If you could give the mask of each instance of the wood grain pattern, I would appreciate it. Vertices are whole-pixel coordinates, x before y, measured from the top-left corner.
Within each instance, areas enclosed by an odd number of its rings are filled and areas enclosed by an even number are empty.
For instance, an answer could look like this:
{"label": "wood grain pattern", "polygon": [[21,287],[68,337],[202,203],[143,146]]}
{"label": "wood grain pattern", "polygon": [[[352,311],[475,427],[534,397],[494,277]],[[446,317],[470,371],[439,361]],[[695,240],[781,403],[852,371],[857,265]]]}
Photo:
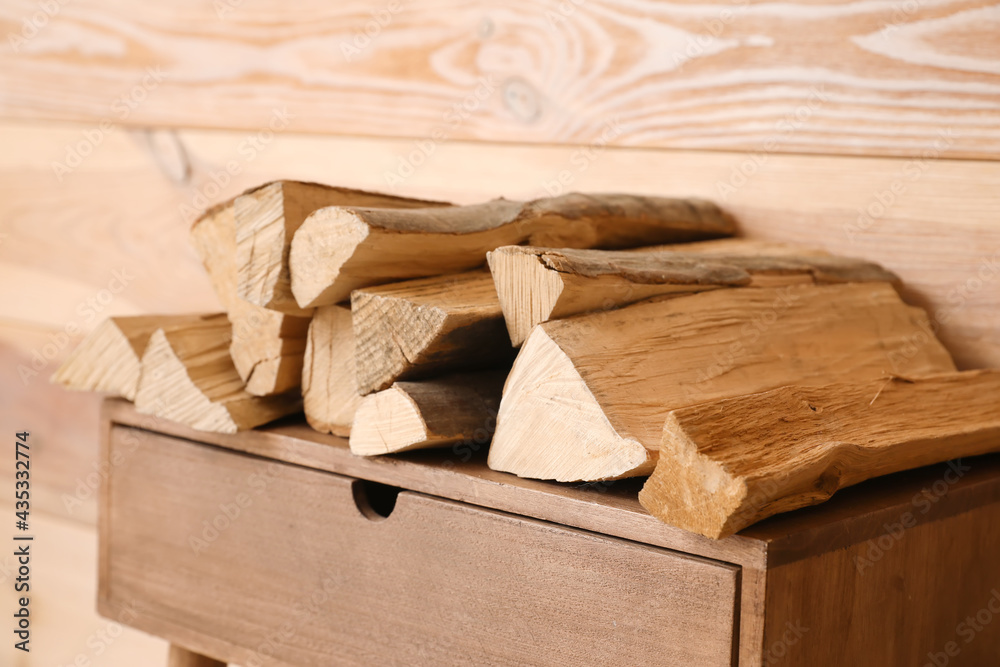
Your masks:
{"label": "wood grain pattern", "polygon": [[357,455],[379,455],[411,450],[443,447],[464,441],[477,446],[488,445],[494,430],[506,371],[484,371],[477,373],[462,373],[416,382],[396,382],[388,389],[366,396],[359,405],[350,434],[350,450]]}
{"label": "wood grain pattern", "polygon": [[240,298],[237,287],[238,280],[236,226],[233,199],[208,209],[191,227],[191,241],[203,263],[218,297],[224,307],[233,330],[230,352],[235,367],[246,384],[246,390],[253,395],[273,395],[300,386],[309,319],[269,310]]}
{"label": "wood grain pattern", "polygon": [[354,290],[351,296],[351,316],[354,332],[357,391],[363,395],[386,389],[396,381],[428,378],[450,372],[472,371],[486,368],[509,367],[514,357],[505,329],[504,321],[493,280],[486,270],[402,282]]}
{"label": "wood grain pattern", "polygon": [[640,503],[651,513],[669,523],[716,539],[736,532],[768,516],[826,501],[844,487],[893,472],[991,452],[1000,448],[1000,375],[995,371],[970,371],[909,378],[891,376],[873,381],[814,387],[790,386],[755,394],[673,410],[666,419],[657,467],[640,492]]}
{"label": "wood grain pattern", "polygon": [[[995,6],[983,0],[947,0],[937,3],[753,2],[706,5],[690,0],[674,3],[593,0],[583,3],[521,1],[500,6],[479,0],[422,0],[404,3],[308,2],[292,17],[278,1],[208,3],[192,0],[156,7],[105,0],[79,0],[70,11],[59,12],[22,43],[6,44],[0,84],[5,91],[0,109],[7,116],[122,120],[133,125],[219,127],[393,136],[427,137],[386,169],[406,175],[433,145],[452,139],[468,139],[796,152],[876,153],[918,156],[927,150],[939,152],[943,133],[950,140],[949,155],[996,157],[1000,148],[1000,54],[992,47],[999,17]],[[17,3],[5,6],[0,23],[3,33],[20,36],[36,5]]]}
{"label": "wood grain pattern", "polygon": [[404,280],[472,270],[486,264],[486,253],[500,246],[522,244],[578,248],[628,248],[654,244],[703,240],[734,235],[736,227],[734,219],[710,200],[653,197],[614,193],[573,193],[521,202],[501,198],[466,206],[417,209],[387,208],[326,207],[312,213],[295,233],[288,256],[291,289],[300,308],[334,304],[347,299],[354,289]]}
{"label": "wood grain pattern", "polygon": [[[288,424],[233,436],[198,432],[172,422],[163,422],[153,427],[178,439],[193,440],[319,470],[358,477],[484,507],[734,563],[741,565],[740,633],[739,664],[752,667],[774,664],[775,645],[784,626],[764,642],[765,592],[768,569],[796,563],[827,552],[841,552],[854,544],[866,549],[865,542],[882,539],[887,527],[911,511],[910,526],[934,525],[962,516],[986,517],[1000,505],[1000,456],[986,456],[964,461],[963,474],[955,478],[952,466],[937,466],[892,475],[847,489],[822,505],[773,517],[732,537],[716,541],[662,524],[637,505],[635,485],[626,481],[600,487],[576,487],[523,479],[487,469],[482,460],[419,451],[402,456],[363,458],[350,455],[345,440],[316,433],[303,424]],[[157,438],[129,403],[111,400],[104,403],[104,443],[113,424],[134,425],[122,439],[131,447],[144,438]],[[232,652],[229,646],[179,624],[160,622],[155,631],[206,653],[236,660],[246,655]],[[902,596],[909,605],[916,604],[894,576],[878,576],[863,582],[867,594],[876,606],[881,595]],[[993,568],[978,569],[975,580],[965,577],[952,581],[967,596]],[[896,546],[918,565],[926,555],[905,539]],[[967,570],[970,564],[950,561],[942,566],[945,572]],[[826,650],[820,626],[812,626],[820,647]],[[114,612],[116,605],[106,600],[100,604],[104,613]],[[953,529],[974,539],[978,531],[970,531],[958,525]],[[815,596],[803,596],[803,603],[815,605]],[[928,592],[930,601],[939,597],[938,589]],[[937,488],[948,479],[946,494]],[[894,622],[883,614],[877,623]],[[976,550],[961,549],[966,559]],[[950,618],[945,618],[947,630],[954,627]],[[884,644],[884,632],[876,640]],[[101,563],[110,562],[105,552]],[[822,658],[810,664],[823,665]]]}
{"label": "wood grain pattern", "polygon": [[305,415],[308,422],[317,431],[347,437],[350,433],[355,413],[362,399],[357,389],[355,344],[351,309],[343,304],[317,308],[309,328],[302,380],[302,390]]}
{"label": "wood grain pattern", "polygon": [[[402,490],[387,517],[376,513],[372,487],[365,482],[154,435],[128,446],[128,428],[111,432],[110,453],[127,446],[128,453],[109,485],[100,599],[102,610],[130,597],[139,600],[144,611],[135,626],[170,636],[175,625],[230,648],[216,653],[244,664],[263,652],[263,642],[271,642],[281,661],[300,666],[338,664],[398,664],[405,655],[409,664],[564,664],[591,660],[606,664],[625,654],[642,664],[729,666],[738,634],[734,616],[739,567]],[[241,509],[223,528],[205,533],[204,527],[226,502]]]}
{"label": "wood grain pattern", "polygon": [[634,304],[621,309],[547,322],[536,327],[522,346],[505,385],[489,459],[490,467],[523,476],[562,481],[593,481],[651,474],[659,454],[663,427],[670,410],[761,391],[793,383],[812,386],[879,378],[887,373],[912,374],[954,371],[954,364],[944,347],[930,334],[927,313],[904,304],[889,283],[854,283],[838,285],[798,285],[775,288],[717,290]]}
{"label": "wood grain pattern", "polygon": [[[814,255],[795,256],[787,253],[771,256],[754,241],[742,247],[743,239],[729,239],[732,254],[723,254],[710,241],[692,244],[696,249],[686,250],[683,245],[642,248],[638,252],[541,248],[529,246],[505,246],[488,253],[487,258],[512,344],[519,347],[536,324],[585,312],[612,309],[654,297],[698,292],[727,287],[772,287],[792,284],[885,281],[898,282],[898,278],[875,264],[849,258]],[[711,250],[707,256],[699,254],[698,249],[707,245]]]}
{"label": "wood grain pattern", "polygon": [[[975,511],[952,516],[947,520],[912,525],[911,519],[933,505],[937,507],[952,500],[953,489],[939,496],[930,483],[883,523],[882,532],[869,540],[769,570],[764,648],[768,664],[824,665],[835,655],[838,664],[876,664],[887,667],[908,667],[940,664],[950,667],[978,667],[997,664],[1000,659],[1000,637],[995,628],[1000,607],[1000,584],[995,567],[983,567],[984,555],[1000,550],[1000,504],[994,503]],[[830,600],[833,595],[843,602],[839,605],[816,604],[820,600]]]}

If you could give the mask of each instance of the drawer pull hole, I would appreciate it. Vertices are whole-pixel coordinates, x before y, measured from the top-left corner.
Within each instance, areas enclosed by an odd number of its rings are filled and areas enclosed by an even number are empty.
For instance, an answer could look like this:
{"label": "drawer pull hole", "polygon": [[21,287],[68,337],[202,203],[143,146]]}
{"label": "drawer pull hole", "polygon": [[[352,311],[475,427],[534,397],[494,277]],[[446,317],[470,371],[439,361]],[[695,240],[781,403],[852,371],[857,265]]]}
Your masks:
{"label": "drawer pull hole", "polygon": [[388,518],[395,507],[400,488],[366,480],[355,480],[352,485],[353,497],[357,508],[361,514],[370,520],[376,521]]}

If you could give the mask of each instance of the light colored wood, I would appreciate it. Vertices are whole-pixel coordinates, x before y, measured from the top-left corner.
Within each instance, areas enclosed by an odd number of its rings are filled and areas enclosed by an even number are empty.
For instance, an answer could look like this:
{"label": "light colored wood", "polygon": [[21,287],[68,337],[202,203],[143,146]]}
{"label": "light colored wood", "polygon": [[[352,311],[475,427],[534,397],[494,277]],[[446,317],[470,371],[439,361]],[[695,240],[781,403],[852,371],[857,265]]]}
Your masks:
{"label": "light colored wood", "polygon": [[237,293],[236,230],[233,199],[214,207],[201,216],[192,227],[191,234],[192,242],[199,254],[220,300],[224,305],[233,330],[230,354],[248,393],[263,396],[277,394],[299,387],[301,380],[304,352],[309,319],[269,310],[240,298]]}
{"label": "light colored wood", "polygon": [[1000,373],[993,371],[970,371],[908,379],[894,376],[873,381],[813,387],[788,386],[761,393],[695,405],[672,411],[666,418],[657,467],[639,494],[640,503],[651,513],[666,522],[716,539],[730,535],[769,516],[823,502],[841,489],[881,475],[1000,450]]}
{"label": "light colored wood", "polygon": [[[659,151],[607,148],[580,170],[572,160],[579,147],[479,144],[451,140],[439,146],[432,159],[398,187],[399,193],[471,203],[499,194],[525,200],[547,194],[542,184],[568,170],[573,188],[582,191],[626,191],[666,196],[715,198],[739,220],[741,232],[750,238],[817,246],[833,253],[876,261],[902,278],[906,299],[929,309],[934,327],[962,368],[1000,367],[1000,310],[997,306],[996,248],[1000,246],[1000,200],[993,185],[1000,180],[1000,162],[741,154],[718,151]],[[384,169],[413,148],[411,141],[276,134],[265,149],[238,163],[241,170],[225,188],[212,178],[247,145],[247,133],[180,129],[174,135],[190,165],[188,178],[180,183],[163,176],[160,152],[151,149],[142,132],[115,131],[57,188],[52,187],[52,159],[79,142],[91,125],[0,122],[4,150],[0,155],[0,209],[9,235],[0,246],[0,319],[61,328],[73,320],[88,330],[100,320],[81,317],[76,309],[108,283],[112,271],[124,267],[134,279],[99,316],[164,312],[202,312],[220,308],[187,237],[188,226],[200,210],[262,182],[279,178],[329,181],[360,189],[385,189]],[[86,220],[88,237],[67,245],[74,232]],[[158,238],[155,250],[146,239]],[[190,218],[177,214],[191,208]]]}
{"label": "light colored wood", "polygon": [[[0,87],[18,92],[3,99],[0,113],[23,118],[76,118],[95,125],[101,118],[141,126],[239,128],[246,144],[227,158],[235,161],[268,150],[272,131],[417,137],[376,172],[405,179],[437,162],[446,142],[463,139],[572,145],[577,157],[563,168],[574,171],[598,158],[604,144],[744,150],[763,156],[786,152],[920,155],[935,150],[942,133],[953,133],[952,156],[996,157],[1000,143],[997,115],[999,54],[991,48],[997,19],[994,5],[983,0],[946,0],[934,3],[846,3],[828,0],[777,6],[759,1],[711,5],[688,0],[667,5],[610,0],[520,2],[503,8],[481,0],[416,0],[406,3],[306,2],[294,17],[276,0],[247,3],[178,0],[169,11],[143,4],[124,6],[110,0],[80,0],[73,11],[53,14],[23,43],[9,42]],[[3,34],[20,39],[32,14],[19,4],[3,12]],[[666,182],[675,172],[649,174]],[[333,154],[354,170],[355,161]]]}
{"label": "light colored wood", "polygon": [[849,258],[784,254],[771,256],[756,243],[730,245],[734,252],[747,254],[722,254],[708,242],[710,254],[707,258],[681,246],[670,246],[669,250],[649,248],[642,252],[557,249],[522,246],[505,246],[488,253],[487,257],[512,344],[519,347],[536,324],[585,312],[615,308],[656,296],[699,292],[726,287],[769,286],[808,283],[816,284],[870,281],[898,281],[897,277],[873,263]]}
{"label": "light colored wood", "polygon": [[309,217],[295,234],[289,258],[293,295],[301,308],[340,302],[354,289],[411,278],[466,271],[485,264],[487,252],[499,246],[524,243],[555,246],[621,248],[732,235],[736,229],[733,219],[709,201],[613,194],[571,194],[522,202],[499,199],[469,206],[403,211],[399,210],[334,207],[319,210]]}
{"label": "light colored wood", "polygon": [[395,381],[426,378],[452,371],[465,371],[504,366],[508,367],[515,356],[506,334],[503,317],[492,278],[486,270],[414,280],[355,290],[350,298],[355,341],[357,388],[362,395],[386,389]]}
{"label": "light colored wood", "polygon": [[317,308],[309,328],[302,383],[305,416],[309,424],[318,431],[347,437],[350,433],[355,413],[362,399],[357,389],[355,342],[350,308],[342,304]]}
{"label": "light colored wood", "polygon": [[314,210],[330,206],[375,206],[387,208],[403,208],[447,206],[444,202],[411,199],[318,184],[289,181],[279,181],[258,187],[236,198],[234,209],[236,218],[236,258],[238,269],[238,292],[240,297],[260,306],[298,316],[310,315],[311,307],[301,308],[297,306],[291,293],[288,260],[289,249],[294,233]]}
{"label": "light colored wood", "polygon": [[350,434],[350,445],[352,453],[368,456],[418,449],[435,448],[470,441],[481,447],[488,446],[495,427],[497,412],[506,375],[505,371],[487,371],[478,373],[457,374],[418,382],[395,382],[390,388],[366,396],[359,405]]}
{"label": "light colored wood", "polygon": [[169,654],[167,663],[169,667],[226,667],[226,663],[192,652],[173,643],[169,649]]}
{"label": "light colored wood", "polygon": [[[365,482],[151,434],[130,448],[107,490],[110,514],[104,528],[105,553],[100,602],[102,610],[135,596],[145,612],[135,626],[159,633],[204,652],[247,665],[267,641],[280,661],[293,665],[366,664],[452,664],[457,656],[475,664],[540,664],[560,655],[561,662],[613,662],[624,654],[640,664],[729,666],[738,636],[734,615],[740,569],[727,564],[402,490],[386,519],[374,512],[376,489]],[[129,445],[127,428],[111,431],[111,455]],[[205,595],[205,582],[211,581],[212,595]]]}
{"label": "light colored wood", "polygon": [[670,410],[794,383],[811,385],[831,383],[839,379],[864,380],[890,372],[904,374],[954,371],[952,359],[931,332],[926,312],[904,304],[889,283],[856,283],[840,285],[798,285],[776,288],[718,290],[631,305],[621,309],[549,322],[535,328],[521,349],[506,384],[489,457],[490,467],[523,476],[564,481],[589,481],[650,474],[656,463],[664,421]]}
{"label": "light colored wood", "polygon": [[158,329],[151,336],[142,359],[142,371],[135,400],[136,407],[141,412],[187,424],[197,429],[230,433],[248,429],[300,411],[302,403],[298,390],[261,398],[248,394],[228,352],[231,336],[231,326],[224,315],[217,315],[186,327],[167,330]]}
{"label": "light colored wood", "polygon": [[52,377],[51,381],[70,389],[103,392],[135,401],[141,373],[141,360],[151,336],[158,329],[170,330],[188,327],[215,316],[195,315],[164,315],[154,316],[113,317],[106,320],[89,334],[73,351]]}

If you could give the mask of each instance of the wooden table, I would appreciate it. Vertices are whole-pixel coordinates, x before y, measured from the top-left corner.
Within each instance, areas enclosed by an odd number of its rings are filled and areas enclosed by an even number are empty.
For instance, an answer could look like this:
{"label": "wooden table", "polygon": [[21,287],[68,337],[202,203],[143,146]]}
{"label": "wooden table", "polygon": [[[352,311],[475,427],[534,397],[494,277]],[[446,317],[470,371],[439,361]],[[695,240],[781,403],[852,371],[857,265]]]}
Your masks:
{"label": "wooden table", "polygon": [[728,665],[934,665],[994,665],[1000,657],[1000,456],[981,457],[886,477],[846,490],[824,505],[778,516],[717,542],[661,523],[637,505],[637,481],[581,486],[526,480],[487,469],[483,455],[464,448],[366,460],[350,454],[345,441],[292,422],[233,436],[203,433],[137,413],[127,401],[108,400],[101,419],[105,478],[100,509],[100,613],[171,641],[171,665],[312,665],[581,664],[717,666]]}

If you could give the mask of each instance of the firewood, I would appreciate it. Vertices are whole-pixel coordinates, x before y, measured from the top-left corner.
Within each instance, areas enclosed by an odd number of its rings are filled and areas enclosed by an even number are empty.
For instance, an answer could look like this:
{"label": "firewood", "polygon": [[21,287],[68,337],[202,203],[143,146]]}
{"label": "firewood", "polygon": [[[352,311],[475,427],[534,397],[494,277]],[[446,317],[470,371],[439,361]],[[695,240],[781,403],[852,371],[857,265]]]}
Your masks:
{"label": "firewood", "polygon": [[238,279],[238,293],[242,298],[260,306],[298,316],[310,315],[311,306],[304,309],[297,306],[290,290],[290,278],[287,264],[289,248],[293,235],[309,214],[318,209],[331,206],[348,206],[402,208],[449,206],[444,202],[418,200],[371,192],[292,181],[276,181],[262,186],[237,197],[235,202]]}
{"label": "firewood", "polygon": [[735,232],[734,220],[711,202],[615,194],[593,195],[572,194],[526,202],[496,200],[477,205],[407,211],[334,206],[314,212],[295,234],[289,259],[293,293],[299,306],[306,308],[345,300],[353,289],[407,279],[471,270],[484,264],[486,252],[500,246],[523,244],[579,248],[617,248],[727,236]]}
{"label": "firewood", "polygon": [[237,293],[236,228],[233,200],[208,211],[194,223],[191,232],[192,242],[200,256],[216,292],[227,312],[233,331],[230,353],[236,368],[246,385],[246,390],[253,395],[270,395],[284,392],[300,386],[309,319],[269,310],[240,298]]}
{"label": "firewood", "polygon": [[350,308],[345,305],[334,305],[316,309],[309,331],[302,382],[305,415],[309,424],[318,431],[345,437],[350,433],[355,412],[363,397],[358,393],[355,375],[355,342]]}
{"label": "firewood", "polygon": [[356,413],[350,437],[350,447],[353,453],[366,456],[445,446],[464,441],[486,445],[492,436],[506,371],[485,371],[480,373],[458,374],[418,382],[396,382],[388,389],[365,396]]}
{"label": "firewood", "polygon": [[[871,262],[843,257],[821,256],[757,255],[758,247],[751,245],[744,248],[750,254],[703,254],[674,245],[670,250],[619,251],[554,249],[525,246],[505,246],[488,253],[488,260],[512,343],[519,347],[535,324],[584,312],[618,307],[656,296],[697,292],[728,287],[751,286],[759,287],[812,282],[817,284],[846,282],[899,281],[896,276]],[[740,246],[731,246],[731,251],[740,252]]]}
{"label": "firewood", "polygon": [[663,423],[669,411],[695,404],[761,391],[787,384],[818,385],[844,380],[859,381],[886,373],[915,374],[955,371],[951,357],[933,334],[925,311],[904,304],[893,287],[886,283],[855,283],[839,285],[799,285],[776,288],[717,290],[630,305],[625,308],[544,323],[534,328],[522,347],[505,386],[489,460],[490,467],[528,477],[566,481],[589,481],[649,474],[656,463]]}
{"label": "firewood", "polygon": [[640,494],[640,502],[649,512],[670,524],[713,538],[723,538],[769,516],[825,501],[838,490],[880,475],[1000,450],[1000,371],[970,371],[912,378],[896,377],[818,387],[787,386],[761,393],[715,401],[671,411],[664,425],[659,461]]}
{"label": "firewood", "polygon": [[407,281],[356,290],[352,295],[351,306],[356,348],[357,388],[362,395],[388,388],[394,381],[425,378],[451,371],[483,369],[509,365],[515,356],[508,339],[500,306],[492,279],[486,270]]}
{"label": "firewood", "polygon": [[265,397],[254,396],[244,391],[244,385],[228,353],[232,328],[226,318],[219,317],[178,328],[156,330],[151,336],[142,359],[142,371],[135,399],[137,411],[179,422],[200,430],[227,433],[246,430],[301,410],[301,398],[297,390]]}
{"label": "firewood", "polygon": [[76,348],[52,376],[51,381],[73,390],[103,392],[135,401],[141,370],[141,359],[150,338],[157,329],[169,329],[188,326],[203,321],[224,321],[224,314],[202,315],[186,315],[121,316],[109,318],[97,326]]}

